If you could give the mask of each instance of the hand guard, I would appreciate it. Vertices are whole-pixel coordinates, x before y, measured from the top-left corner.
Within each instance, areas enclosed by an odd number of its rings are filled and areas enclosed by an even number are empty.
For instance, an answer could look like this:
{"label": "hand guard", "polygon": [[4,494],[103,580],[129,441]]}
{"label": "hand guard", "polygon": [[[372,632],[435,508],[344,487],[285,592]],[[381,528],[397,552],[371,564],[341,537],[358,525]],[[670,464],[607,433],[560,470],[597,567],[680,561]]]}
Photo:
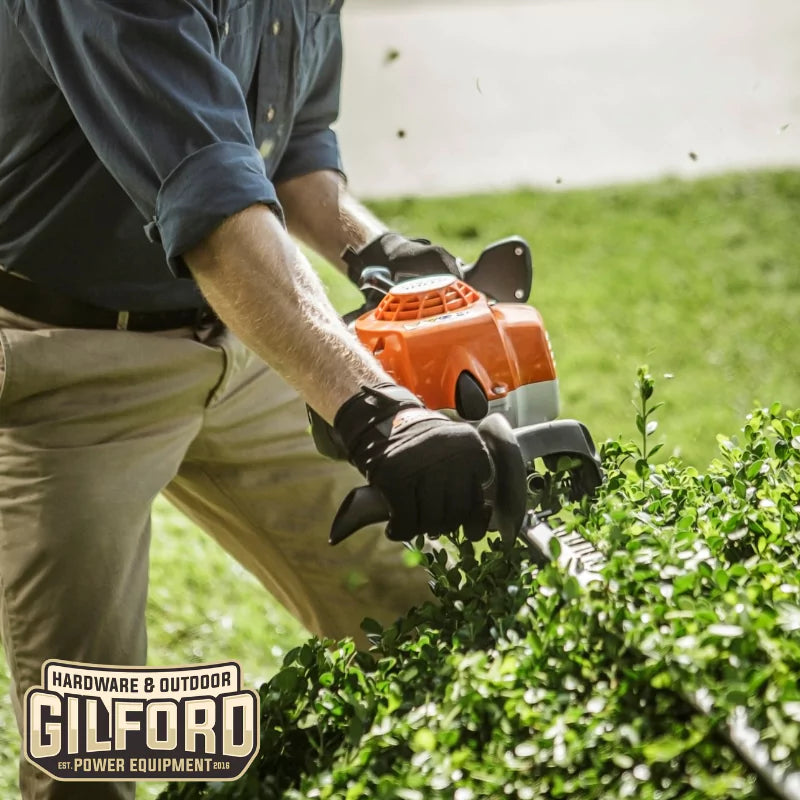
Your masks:
{"label": "hand guard", "polygon": [[[488,452],[481,438],[469,424],[452,421],[443,415],[425,408],[411,392],[392,383],[370,388],[366,387],[342,406],[336,414],[330,440],[338,444],[323,454],[346,451],[348,458],[373,486],[381,490],[388,504],[391,518],[385,534],[392,540],[409,540],[420,534],[435,536],[454,531],[463,526],[465,535],[472,540],[480,539],[488,528],[489,514],[484,504],[483,485],[490,480],[492,470]],[[324,422],[316,414],[312,426]]]}
{"label": "hand guard", "polygon": [[348,266],[348,276],[352,282],[358,285],[363,270],[367,267],[385,267],[390,270],[392,279],[396,282],[410,278],[436,274],[452,274],[459,278],[463,277],[462,262],[442,247],[433,245],[427,239],[409,239],[397,233],[391,232],[384,234],[357,251],[349,247],[342,256]]}

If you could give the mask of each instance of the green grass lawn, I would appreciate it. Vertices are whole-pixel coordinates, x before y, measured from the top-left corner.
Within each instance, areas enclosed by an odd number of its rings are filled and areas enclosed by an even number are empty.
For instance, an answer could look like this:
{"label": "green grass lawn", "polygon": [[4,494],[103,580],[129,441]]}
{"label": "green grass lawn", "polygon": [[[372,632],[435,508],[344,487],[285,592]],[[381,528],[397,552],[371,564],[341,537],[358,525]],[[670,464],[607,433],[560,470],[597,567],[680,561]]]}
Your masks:
{"label": "green grass lawn", "polygon": [[[666,442],[662,454],[677,453],[702,467],[713,454],[717,433],[734,434],[753,403],[800,406],[800,171],[738,174],[688,183],[671,180],[650,184],[594,190],[548,192],[532,191],[451,199],[397,200],[372,204],[393,228],[441,242],[469,261],[489,242],[516,233],[527,238],[533,250],[535,275],[532,301],[544,315],[557,357],[564,415],[585,420],[597,440],[634,433],[631,399],[637,364],[647,363],[659,383],[658,396],[666,403],[655,439]],[[151,664],[171,664],[234,658],[242,662],[246,684],[256,685],[275,670],[284,652],[305,636],[298,626],[254,580],[164,502],[155,507],[149,614]],[[0,704],[0,797],[14,797],[18,748],[9,703]],[[320,264],[323,277],[340,311],[354,307],[359,297],[342,277]],[[154,795],[157,786],[140,786],[140,798]],[[0,692],[7,693],[5,664],[0,669]]]}

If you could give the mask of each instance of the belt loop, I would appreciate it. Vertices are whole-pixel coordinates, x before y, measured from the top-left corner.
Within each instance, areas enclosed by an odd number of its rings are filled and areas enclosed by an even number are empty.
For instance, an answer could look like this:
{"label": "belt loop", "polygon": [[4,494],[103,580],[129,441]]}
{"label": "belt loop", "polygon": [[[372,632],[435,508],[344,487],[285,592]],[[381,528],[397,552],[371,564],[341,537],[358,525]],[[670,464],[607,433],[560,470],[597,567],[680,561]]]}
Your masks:
{"label": "belt loop", "polygon": [[117,317],[116,330],[127,330],[128,325],[129,321],[129,311],[118,311]]}

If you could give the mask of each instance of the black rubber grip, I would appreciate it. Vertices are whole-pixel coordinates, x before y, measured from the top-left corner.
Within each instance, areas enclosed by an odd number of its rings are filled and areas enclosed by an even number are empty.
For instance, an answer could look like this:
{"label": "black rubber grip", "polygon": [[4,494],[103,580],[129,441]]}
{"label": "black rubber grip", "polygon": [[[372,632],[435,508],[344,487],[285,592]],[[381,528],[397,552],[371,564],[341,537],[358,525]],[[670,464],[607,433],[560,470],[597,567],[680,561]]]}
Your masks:
{"label": "black rubber grip", "polygon": [[374,487],[366,485],[351,490],[340,506],[333,521],[329,541],[330,545],[335,545],[344,540],[363,527],[383,522],[388,522],[390,517],[389,508],[381,491]]}

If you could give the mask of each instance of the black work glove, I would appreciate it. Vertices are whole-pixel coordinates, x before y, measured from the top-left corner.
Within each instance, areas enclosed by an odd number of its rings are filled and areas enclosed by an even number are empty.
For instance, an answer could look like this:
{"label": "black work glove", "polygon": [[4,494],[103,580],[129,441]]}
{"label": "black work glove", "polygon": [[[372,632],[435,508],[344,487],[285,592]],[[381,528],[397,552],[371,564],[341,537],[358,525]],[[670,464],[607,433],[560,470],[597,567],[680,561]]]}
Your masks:
{"label": "black work glove", "polygon": [[463,263],[442,247],[433,245],[427,239],[409,239],[397,233],[387,232],[357,251],[349,247],[342,256],[348,266],[348,276],[352,282],[358,284],[363,270],[367,267],[385,267],[389,269],[393,280],[396,282],[410,278],[436,274],[451,274],[461,278]]}
{"label": "black work glove", "polygon": [[[344,453],[373,486],[381,490],[388,504],[391,518],[385,534],[392,540],[409,540],[421,534],[436,536],[463,528],[465,535],[472,540],[480,539],[487,531],[490,512],[484,505],[483,486],[491,477],[492,469],[487,449],[478,433],[468,424],[451,420],[441,414],[425,408],[408,389],[387,383],[371,388],[365,387],[338,410],[332,429],[314,413],[310,412],[315,442],[323,454],[335,457]],[[329,429],[321,435],[320,422]]]}

